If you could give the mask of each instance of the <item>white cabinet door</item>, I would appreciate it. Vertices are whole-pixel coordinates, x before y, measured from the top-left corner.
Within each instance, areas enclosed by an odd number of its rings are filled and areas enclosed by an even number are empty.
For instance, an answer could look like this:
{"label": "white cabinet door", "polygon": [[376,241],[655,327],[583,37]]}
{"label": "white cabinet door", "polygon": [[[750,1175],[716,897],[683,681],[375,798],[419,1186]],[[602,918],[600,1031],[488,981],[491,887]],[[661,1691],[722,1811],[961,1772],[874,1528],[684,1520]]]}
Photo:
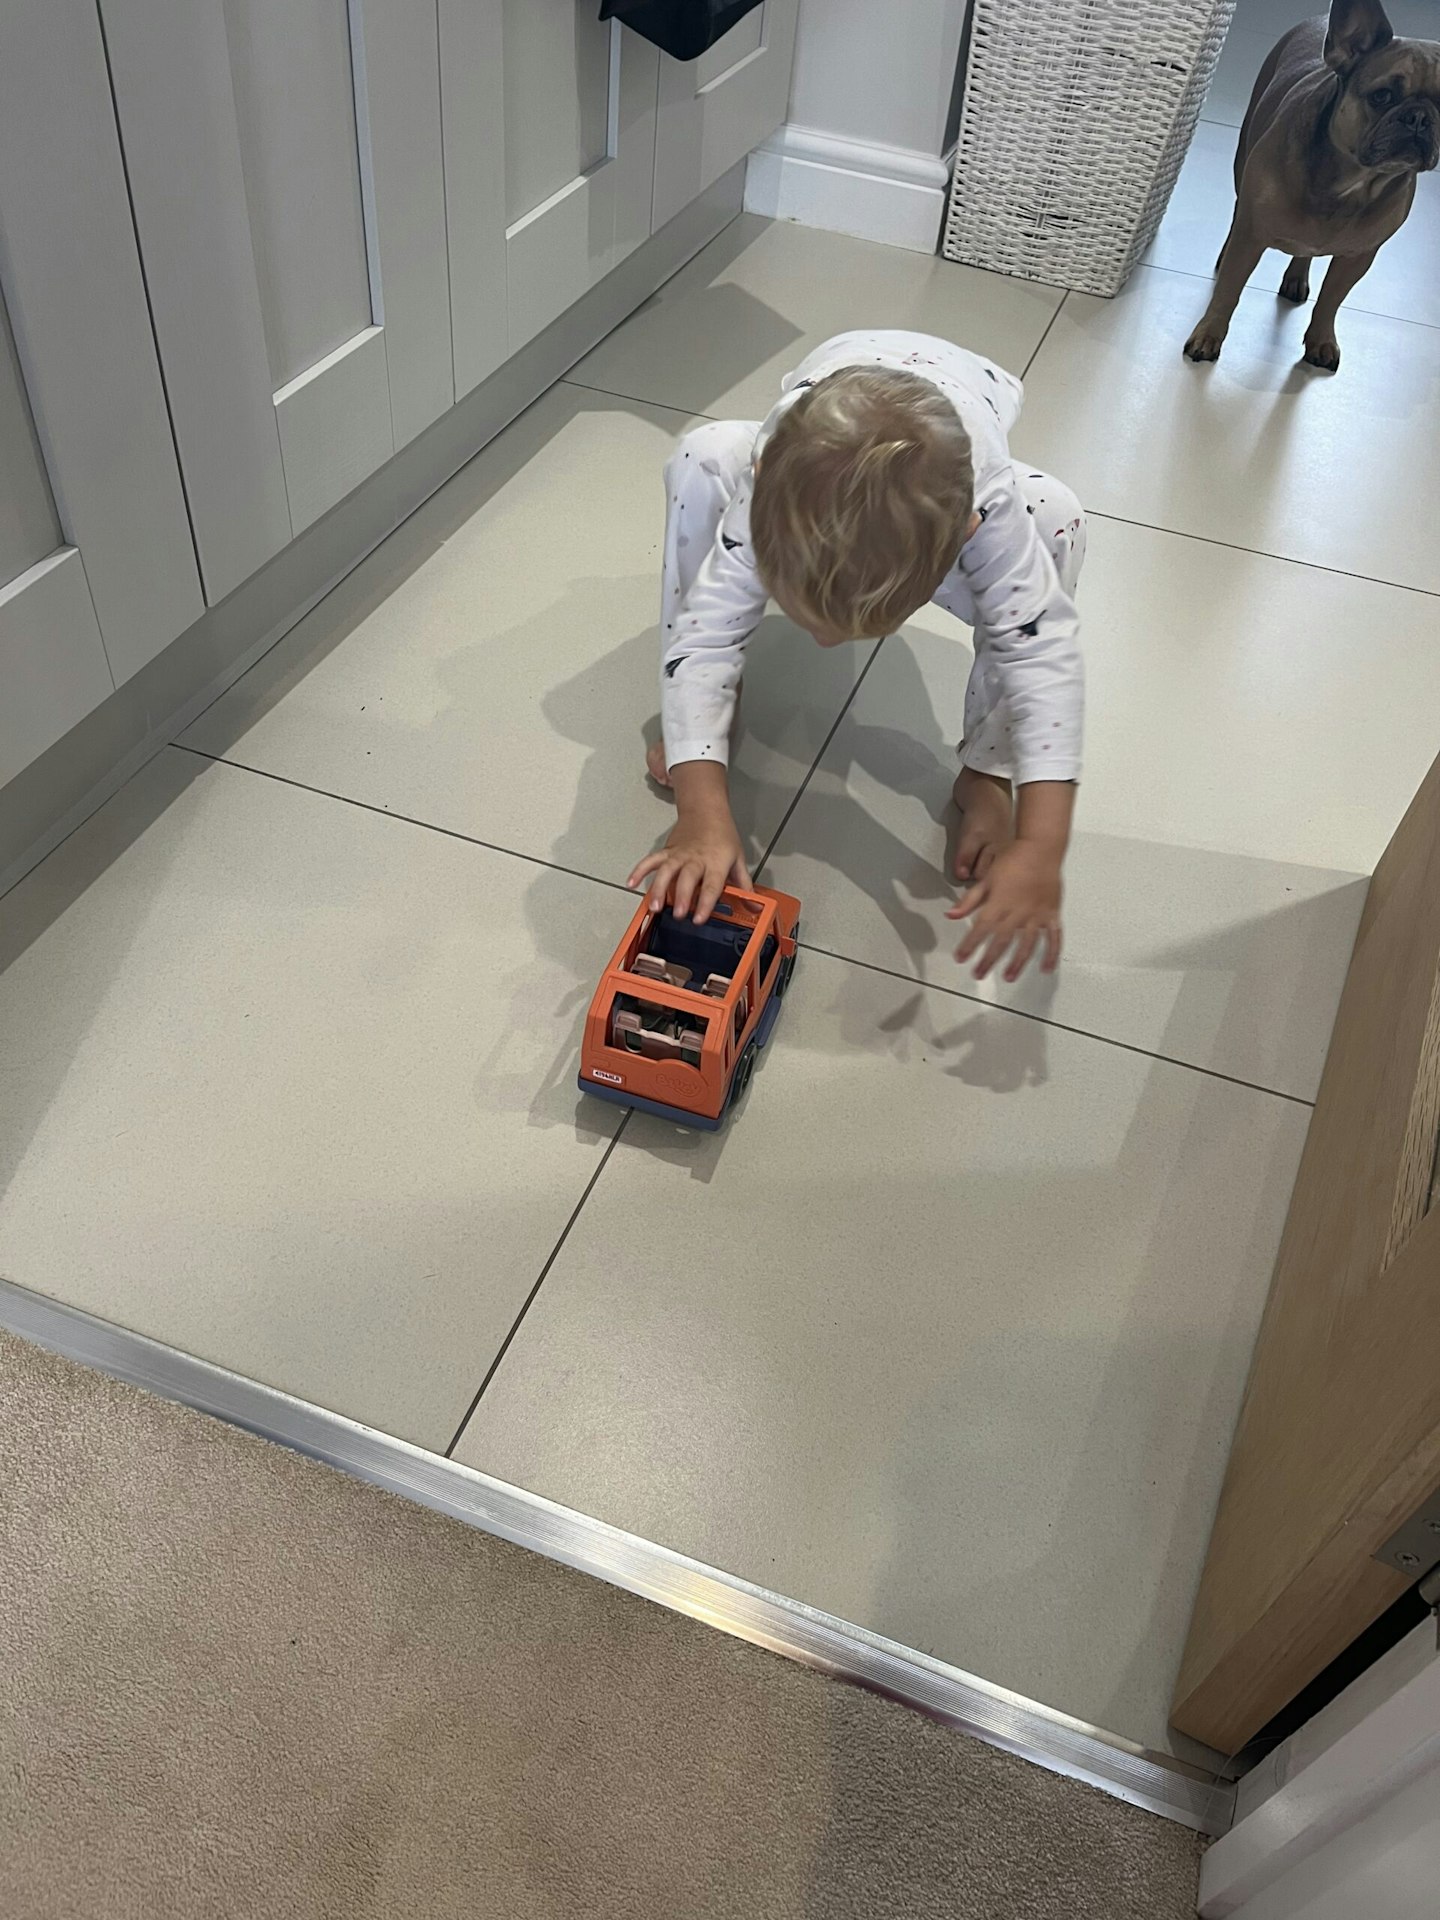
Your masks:
{"label": "white cabinet door", "polygon": [[452,288],[457,392],[465,393],[584,294],[651,232],[658,52],[615,22],[601,23],[597,0],[440,0],[447,184],[451,229]]}
{"label": "white cabinet door", "polygon": [[207,598],[213,605],[454,403],[435,0],[100,0],[140,244]]}
{"label": "white cabinet door", "polygon": [[653,225],[658,228],[743,159],[786,119],[800,0],[765,0],[699,59],[685,64],[663,56],[660,70]]}
{"label": "white cabinet door", "polygon": [[112,692],[113,683],[79,552],[64,541],[6,311],[0,302],[0,787]]}
{"label": "white cabinet door", "polygon": [[204,608],[145,296],[94,0],[6,0],[0,56],[0,784],[11,779],[193,621]]}

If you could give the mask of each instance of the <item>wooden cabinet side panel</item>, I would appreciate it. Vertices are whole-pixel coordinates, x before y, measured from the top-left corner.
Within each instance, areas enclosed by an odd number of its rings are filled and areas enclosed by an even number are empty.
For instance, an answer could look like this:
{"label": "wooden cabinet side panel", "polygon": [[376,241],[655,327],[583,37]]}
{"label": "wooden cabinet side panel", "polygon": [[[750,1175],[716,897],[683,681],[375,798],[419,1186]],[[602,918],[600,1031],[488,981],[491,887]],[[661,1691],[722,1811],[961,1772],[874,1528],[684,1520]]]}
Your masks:
{"label": "wooden cabinet side panel", "polygon": [[1436,762],[1391,843],[1372,881],[1305,1148],[1216,1518],[1176,1694],[1175,1723],[1208,1742],[1218,1727],[1264,1723],[1263,1698],[1289,1699],[1323,1664],[1336,1627],[1312,1621],[1316,1568],[1323,1568],[1338,1612],[1358,1631],[1397,1588],[1396,1577],[1361,1571],[1370,1554],[1408,1515],[1409,1461],[1422,1482],[1434,1447],[1440,1474],[1440,1217],[1432,1214],[1396,1233],[1397,1208],[1411,1207],[1417,1089],[1423,1102],[1434,1043],[1435,983],[1440,961],[1440,766]]}

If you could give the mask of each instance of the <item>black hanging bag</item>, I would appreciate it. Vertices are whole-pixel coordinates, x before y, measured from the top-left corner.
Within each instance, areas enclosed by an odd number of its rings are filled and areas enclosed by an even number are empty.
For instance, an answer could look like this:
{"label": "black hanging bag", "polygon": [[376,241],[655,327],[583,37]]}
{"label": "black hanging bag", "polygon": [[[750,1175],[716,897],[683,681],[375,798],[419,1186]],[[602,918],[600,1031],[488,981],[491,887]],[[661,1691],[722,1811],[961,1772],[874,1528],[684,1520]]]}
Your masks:
{"label": "black hanging bag", "polygon": [[763,0],[602,0],[600,19],[607,20],[614,17],[676,59],[686,61],[698,58]]}

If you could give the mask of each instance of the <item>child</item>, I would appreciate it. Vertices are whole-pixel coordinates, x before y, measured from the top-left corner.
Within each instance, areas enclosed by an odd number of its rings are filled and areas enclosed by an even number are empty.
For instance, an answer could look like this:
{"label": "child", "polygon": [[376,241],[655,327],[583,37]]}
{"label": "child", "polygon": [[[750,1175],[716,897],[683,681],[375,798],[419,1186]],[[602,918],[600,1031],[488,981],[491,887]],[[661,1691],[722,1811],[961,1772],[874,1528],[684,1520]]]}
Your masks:
{"label": "child", "polygon": [[751,883],[729,803],[726,767],[746,642],[771,599],[823,647],[892,633],[931,599],[974,628],[975,660],[967,691],[955,800],[963,816],[954,872],[966,889],[949,917],[971,921],[957,955],[983,978],[1008,954],[1004,978],[1015,981],[1041,944],[1045,971],[1059,964],[1061,871],[1080,768],[1084,684],[1072,594],[1084,558],[1086,527],[1077,499],[1061,482],[1013,464],[1005,437],[1021,410],[1021,382],[974,354],[944,341],[902,331],[842,334],[816,350],[783,384],[781,400],[765,422],[712,422],[686,435],[668,463],[661,627],[663,743],[650,751],[649,772],[675,791],[679,817],[665,848],[638,863],[629,884],[647,882],[652,899],[706,920],[726,882]]}

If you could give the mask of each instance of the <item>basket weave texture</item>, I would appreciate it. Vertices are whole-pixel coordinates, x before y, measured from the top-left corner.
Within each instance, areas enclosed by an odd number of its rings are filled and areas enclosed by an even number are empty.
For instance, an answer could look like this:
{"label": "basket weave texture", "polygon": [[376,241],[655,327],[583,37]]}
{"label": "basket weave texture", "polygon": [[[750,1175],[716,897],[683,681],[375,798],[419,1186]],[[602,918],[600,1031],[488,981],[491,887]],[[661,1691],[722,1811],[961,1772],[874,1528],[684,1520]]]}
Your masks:
{"label": "basket weave texture", "polygon": [[974,0],[969,54],[952,185],[941,250],[951,260],[1107,297],[1118,293],[1154,237],[1186,154],[1235,6],[1235,0]]}

